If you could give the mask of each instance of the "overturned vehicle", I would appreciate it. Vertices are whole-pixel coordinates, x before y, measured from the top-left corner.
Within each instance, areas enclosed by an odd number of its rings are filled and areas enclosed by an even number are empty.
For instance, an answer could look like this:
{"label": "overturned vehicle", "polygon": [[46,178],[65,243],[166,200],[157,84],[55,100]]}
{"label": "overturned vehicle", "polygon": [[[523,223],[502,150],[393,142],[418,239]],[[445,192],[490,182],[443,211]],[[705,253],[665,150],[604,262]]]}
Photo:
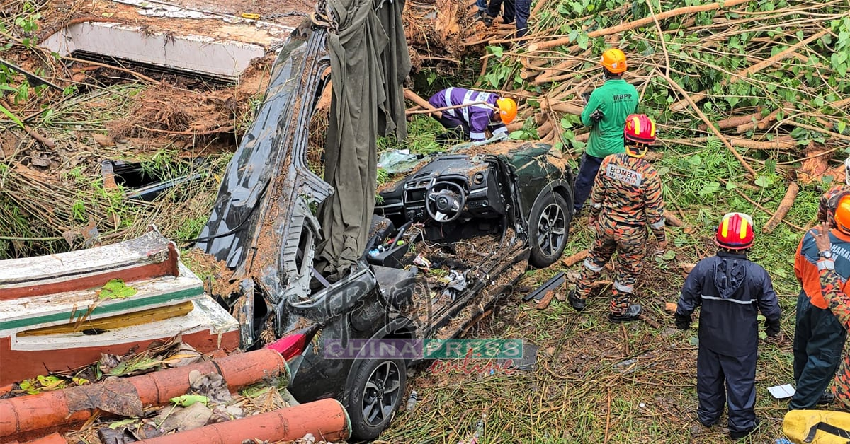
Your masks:
{"label": "overturned vehicle", "polygon": [[[348,274],[332,279],[316,270],[317,249],[324,239],[316,210],[335,190],[307,167],[308,131],[318,101],[329,80],[325,29],[317,26],[307,40],[291,39],[275,64],[265,100],[254,123],[229,164],[213,212],[196,246],[224,263],[233,273],[233,293],[212,295],[239,320],[241,348],[249,349],[272,346],[285,356],[293,374],[289,390],[301,402],[330,397],[338,398],[349,412],[353,438],[376,438],[387,426],[404,395],[408,367],[426,357],[371,353],[364,340],[456,339],[496,304],[530,265],[545,267],[558,260],[566,244],[572,209],[572,172],[560,160],[549,156],[549,146],[515,142],[469,147],[431,157],[378,193],[367,246]],[[328,351],[345,350],[339,357]]]}

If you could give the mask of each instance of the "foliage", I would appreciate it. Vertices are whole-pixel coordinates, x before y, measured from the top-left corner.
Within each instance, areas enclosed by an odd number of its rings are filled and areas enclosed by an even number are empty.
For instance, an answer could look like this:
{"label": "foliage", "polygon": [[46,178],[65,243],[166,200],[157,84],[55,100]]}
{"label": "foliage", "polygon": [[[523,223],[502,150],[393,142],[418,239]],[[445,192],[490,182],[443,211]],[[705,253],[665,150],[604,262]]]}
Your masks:
{"label": "foliage", "polygon": [[98,292],[98,297],[101,299],[123,299],[131,297],[137,293],[136,289],[125,284],[123,280],[119,279],[112,279],[104,285]]}

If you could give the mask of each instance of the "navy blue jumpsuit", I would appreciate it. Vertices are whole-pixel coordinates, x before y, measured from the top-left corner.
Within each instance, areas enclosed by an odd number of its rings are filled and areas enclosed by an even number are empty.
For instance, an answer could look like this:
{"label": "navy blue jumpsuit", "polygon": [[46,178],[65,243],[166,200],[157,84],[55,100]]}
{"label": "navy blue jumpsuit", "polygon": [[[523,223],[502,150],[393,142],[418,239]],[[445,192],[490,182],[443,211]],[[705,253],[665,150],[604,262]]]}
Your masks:
{"label": "navy blue jumpsuit", "polygon": [[781,312],[769,275],[763,267],[748,260],[745,253],[719,251],[717,255],[701,260],[690,273],[684,284],[676,311],[677,319],[689,319],[696,306],[701,306],[698,335],[699,341],[697,367],[698,418],[706,427],[715,424],[723,412],[724,404],[728,403],[728,426],[731,432],[748,432],[755,428],[755,377],[758,342],[758,324],[757,317],[759,310],[770,323],[778,323]]}

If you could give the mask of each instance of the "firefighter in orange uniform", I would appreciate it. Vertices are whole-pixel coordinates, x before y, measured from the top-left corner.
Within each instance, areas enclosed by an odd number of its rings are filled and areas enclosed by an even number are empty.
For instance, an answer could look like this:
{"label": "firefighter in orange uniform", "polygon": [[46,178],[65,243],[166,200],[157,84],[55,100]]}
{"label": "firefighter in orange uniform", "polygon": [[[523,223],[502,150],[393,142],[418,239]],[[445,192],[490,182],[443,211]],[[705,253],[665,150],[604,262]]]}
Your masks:
{"label": "firefighter in orange uniform", "polygon": [[632,302],[635,283],[645,256],[645,248],[649,229],[657,239],[659,251],[666,247],[663,211],[662,184],[654,167],[644,158],[648,149],[656,140],[655,123],[645,115],[634,114],[627,117],[624,130],[625,152],[606,156],[602,163],[591,193],[590,225],[596,236],[576,287],[570,293],[568,299],[573,308],[580,311],[584,309],[594,281],[599,277],[606,262],[617,252],[616,277],[613,286],[613,297],[610,304],[609,320],[616,322],[634,321],[640,317],[641,305]]}

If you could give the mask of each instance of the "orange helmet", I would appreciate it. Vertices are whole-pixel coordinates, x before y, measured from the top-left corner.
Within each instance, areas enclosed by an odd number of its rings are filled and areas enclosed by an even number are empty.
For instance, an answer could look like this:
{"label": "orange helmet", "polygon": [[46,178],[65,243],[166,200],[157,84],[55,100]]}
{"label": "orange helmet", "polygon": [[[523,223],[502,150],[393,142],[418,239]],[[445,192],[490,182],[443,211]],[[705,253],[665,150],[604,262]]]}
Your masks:
{"label": "orange helmet", "polygon": [[[753,245],[754,237],[753,223],[750,215],[734,212],[724,215],[720,224],[717,230],[715,242],[718,246],[732,250],[740,250],[749,248]],[[848,219],[850,219],[850,201],[848,201]]]}
{"label": "orange helmet", "polygon": [[845,193],[845,194],[841,196],[834,214],[835,225],[840,231],[846,234],[850,234],[850,194]]}
{"label": "orange helmet", "polygon": [[626,70],[627,66],[625,54],[620,49],[612,48],[605,51],[602,56],[601,61],[602,66],[612,73],[617,74],[621,74]]}
{"label": "orange helmet", "polygon": [[516,103],[513,99],[507,98],[499,98],[496,102],[498,109],[499,114],[501,119],[504,124],[508,124],[512,122],[515,118],[517,114],[517,107]]}

